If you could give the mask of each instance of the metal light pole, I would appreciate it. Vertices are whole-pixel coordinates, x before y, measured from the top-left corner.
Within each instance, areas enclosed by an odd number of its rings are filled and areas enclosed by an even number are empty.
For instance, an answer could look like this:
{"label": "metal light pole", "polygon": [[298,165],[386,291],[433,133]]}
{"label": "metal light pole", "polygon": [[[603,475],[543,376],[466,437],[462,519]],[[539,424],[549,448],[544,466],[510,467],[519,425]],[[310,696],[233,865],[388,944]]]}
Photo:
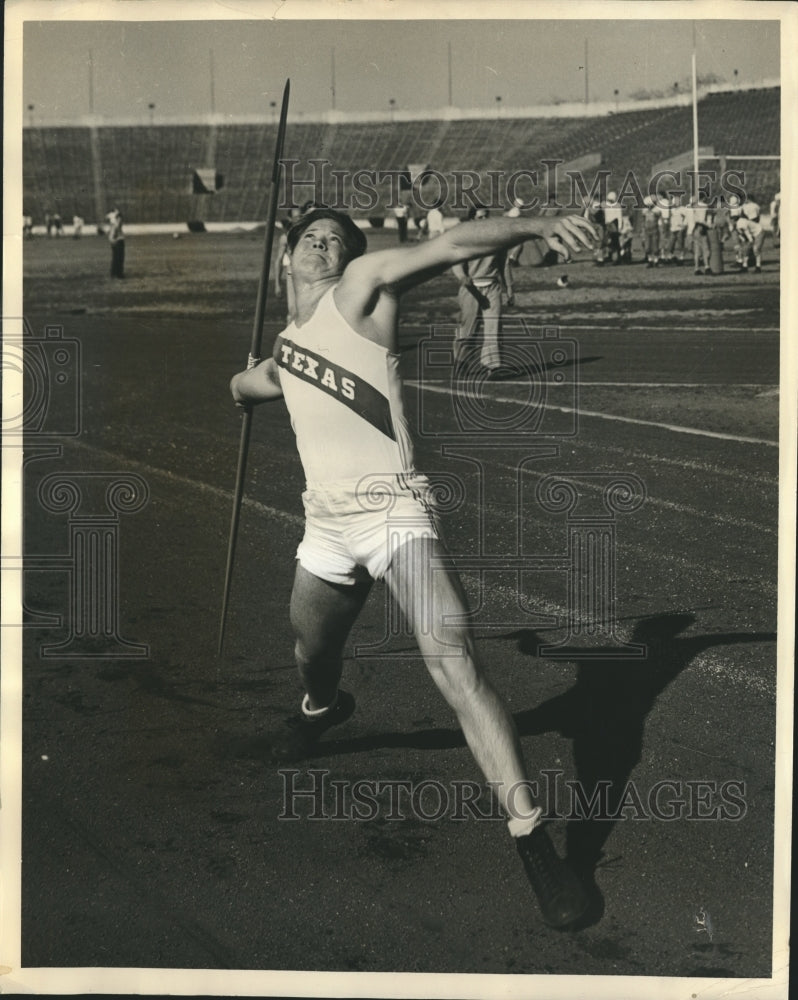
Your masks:
{"label": "metal light pole", "polygon": [[452,51],[451,42],[448,42],[448,106],[453,107],[452,74]]}
{"label": "metal light pole", "polygon": [[588,69],[588,40],[585,38],[584,49],[584,101],[585,105],[589,105],[589,92]]}
{"label": "metal light pole", "polygon": [[215,78],[214,55],[213,49],[209,49],[209,66],[210,88],[210,106],[211,114],[215,114]]}
{"label": "metal light pole", "polygon": [[696,45],[696,37],[695,24],[693,24],[692,74],[692,107],[693,129],[693,151],[694,181],[695,189],[697,190],[698,181],[699,159],[699,145],[698,122],[697,99],[697,68]]}

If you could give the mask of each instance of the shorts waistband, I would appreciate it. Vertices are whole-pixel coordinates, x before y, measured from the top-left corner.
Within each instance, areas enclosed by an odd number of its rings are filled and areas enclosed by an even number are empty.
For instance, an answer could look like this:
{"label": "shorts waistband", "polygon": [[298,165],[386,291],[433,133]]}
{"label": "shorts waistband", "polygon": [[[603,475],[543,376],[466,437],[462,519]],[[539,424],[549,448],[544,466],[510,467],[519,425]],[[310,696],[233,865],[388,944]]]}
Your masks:
{"label": "shorts waistband", "polygon": [[334,480],[326,480],[322,481],[306,480],[305,489],[322,491],[333,490],[355,491],[366,486],[377,487],[382,484],[392,487],[397,486],[401,489],[405,482],[408,486],[426,482],[428,478],[415,470],[408,470],[403,472],[381,473],[368,473],[360,477]]}

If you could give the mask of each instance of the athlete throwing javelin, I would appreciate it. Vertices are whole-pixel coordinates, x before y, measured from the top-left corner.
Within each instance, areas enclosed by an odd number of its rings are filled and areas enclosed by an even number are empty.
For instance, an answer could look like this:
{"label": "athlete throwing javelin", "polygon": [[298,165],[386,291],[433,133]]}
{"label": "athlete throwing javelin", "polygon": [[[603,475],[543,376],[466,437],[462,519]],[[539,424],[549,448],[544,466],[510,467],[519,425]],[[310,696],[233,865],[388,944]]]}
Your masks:
{"label": "athlete throwing javelin", "polygon": [[[290,610],[299,673],[306,692],[299,712],[272,741],[274,759],[292,762],[311,755],[321,734],[353,713],[355,699],[340,687],[344,644],[375,579],[384,581],[411,626],[430,674],[454,712],[483,775],[495,789],[547,924],[559,928],[571,926],[586,912],[590,900],[573,872],[557,855],[532,797],[512,717],[478,661],[470,628],[462,623],[467,613],[466,598],[438,533],[427,479],[416,472],[408,424],[403,413],[397,349],[400,294],[460,262],[493,253],[540,236],[556,251],[589,249],[596,235],[589,221],[575,217],[497,219],[463,223],[430,241],[366,254],[366,238],[347,215],[328,208],[311,211],[290,229],[287,239],[295,301],[294,319],[276,340],[272,357],[233,377],[230,388],[236,404],[246,407],[283,397],[289,410],[307,483],[303,498],[307,526],[299,547]],[[402,529],[387,531],[389,515]]]}

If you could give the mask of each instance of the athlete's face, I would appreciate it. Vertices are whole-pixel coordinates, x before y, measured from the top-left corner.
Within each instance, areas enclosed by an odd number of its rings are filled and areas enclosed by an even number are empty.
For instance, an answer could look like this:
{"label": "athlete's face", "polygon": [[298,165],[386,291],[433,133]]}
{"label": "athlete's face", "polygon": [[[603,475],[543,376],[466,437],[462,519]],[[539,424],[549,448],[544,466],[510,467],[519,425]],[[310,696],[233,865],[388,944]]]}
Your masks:
{"label": "athlete's face", "polygon": [[292,255],[292,269],[320,277],[342,274],[350,256],[345,243],[345,235],[341,226],[333,219],[320,219],[309,226],[300,236]]}

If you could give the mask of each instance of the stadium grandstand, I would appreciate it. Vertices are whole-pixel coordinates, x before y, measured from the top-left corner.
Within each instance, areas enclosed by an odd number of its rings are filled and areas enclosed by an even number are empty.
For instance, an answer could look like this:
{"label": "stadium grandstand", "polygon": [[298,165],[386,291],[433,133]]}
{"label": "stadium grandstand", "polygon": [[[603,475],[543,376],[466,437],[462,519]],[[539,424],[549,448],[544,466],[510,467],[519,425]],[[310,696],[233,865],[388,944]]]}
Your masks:
{"label": "stadium grandstand", "polygon": [[[545,186],[542,160],[559,160],[557,199],[566,204],[575,189],[566,172],[578,170],[588,191],[600,170],[617,189],[630,173],[644,186],[658,167],[678,165],[689,171],[692,163],[692,108],[688,100],[634,102],[612,110],[585,106],[580,115],[556,108],[489,115],[398,116],[376,121],[373,116],[339,114],[324,121],[291,120],[285,156],[290,185],[285,200],[300,203],[310,198],[349,207],[355,216],[381,226],[397,182],[376,183],[372,204],[351,185],[356,171],[392,172],[416,180],[432,170],[439,179],[466,170],[480,177],[479,197],[491,198],[490,176],[520,174],[518,196],[543,198],[552,191]],[[110,207],[119,206],[127,223],[148,226],[191,224],[249,225],[265,218],[270,164],[277,126],[271,115],[270,121],[116,124],[95,121],[79,125],[29,125],[23,129],[23,209],[39,227],[47,213],[57,212],[68,222],[74,214],[99,225]],[[702,169],[743,171],[746,195],[766,207],[779,187],[780,87],[768,86],[707,92],[697,101]],[[423,201],[434,199],[435,187],[426,180]],[[528,176],[537,170],[537,184]]]}

